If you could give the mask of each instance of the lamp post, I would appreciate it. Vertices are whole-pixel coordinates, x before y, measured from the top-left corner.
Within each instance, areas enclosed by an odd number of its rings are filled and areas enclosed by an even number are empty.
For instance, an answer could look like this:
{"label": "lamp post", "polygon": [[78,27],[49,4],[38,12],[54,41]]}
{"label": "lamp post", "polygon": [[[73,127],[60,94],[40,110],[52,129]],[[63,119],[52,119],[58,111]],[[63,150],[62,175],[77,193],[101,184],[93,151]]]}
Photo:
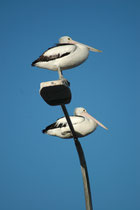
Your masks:
{"label": "lamp post", "polygon": [[71,99],[71,92],[69,86],[62,81],[64,80],[55,80],[57,81],[44,82],[40,84],[40,94],[41,96],[47,104],[54,106],[60,105],[67,121],[73,136],[74,141],[79,158],[80,162],[82,175],[84,187],[85,200],[86,206],[86,210],[93,210],[92,203],[91,195],[90,186],[89,180],[87,167],[85,158],[83,150],[81,145],[77,137],[72,124],[67,110],[65,104],[66,104],[70,103]]}

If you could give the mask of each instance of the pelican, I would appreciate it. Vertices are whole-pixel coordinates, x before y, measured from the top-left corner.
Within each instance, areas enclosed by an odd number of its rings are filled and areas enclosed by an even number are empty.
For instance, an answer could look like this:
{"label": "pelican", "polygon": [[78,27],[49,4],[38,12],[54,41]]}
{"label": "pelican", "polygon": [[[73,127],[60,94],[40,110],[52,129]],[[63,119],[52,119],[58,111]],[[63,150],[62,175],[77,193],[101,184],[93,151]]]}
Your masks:
{"label": "pelican", "polygon": [[59,43],[55,46],[50,48],[43,53],[40,57],[33,62],[32,61],[32,66],[35,66],[40,68],[47,69],[55,71],[58,71],[59,77],[59,79],[63,79],[62,70],[70,69],[75,67],[81,64],[88,58],[89,52],[89,51],[98,52],[102,52],[102,51],[89,46],[78,42],[73,40],[68,36],[64,36],[59,39]]}
{"label": "pelican", "polygon": [[[74,112],[74,116],[70,116],[70,118],[77,136],[79,139],[79,137],[83,137],[88,135],[96,130],[97,126],[99,125],[105,129],[107,130],[108,128],[103,125],[103,124],[98,121],[93,117],[87,113],[86,109],[81,107],[77,107]],[[66,119],[67,118],[63,117],[59,119],[54,123],[46,127],[42,132],[49,135],[55,136],[66,139],[73,138],[72,134]]]}

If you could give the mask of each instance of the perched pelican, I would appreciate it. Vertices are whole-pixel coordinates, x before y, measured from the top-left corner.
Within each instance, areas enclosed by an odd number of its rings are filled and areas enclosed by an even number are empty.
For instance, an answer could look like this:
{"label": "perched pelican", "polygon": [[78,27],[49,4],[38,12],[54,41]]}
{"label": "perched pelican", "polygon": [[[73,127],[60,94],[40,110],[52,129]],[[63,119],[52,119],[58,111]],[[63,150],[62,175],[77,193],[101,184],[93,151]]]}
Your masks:
{"label": "perched pelican", "polygon": [[38,67],[55,71],[58,71],[59,77],[61,79],[63,79],[62,72],[60,71],[72,68],[77,66],[84,62],[88,57],[89,53],[89,51],[97,52],[101,52],[101,51],[84,44],[78,42],[73,40],[69,37],[68,36],[64,36],[59,39],[59,43],[55,46],[50,48],[43,53],[38,59],[33,62],[32,61],[32,66],[34,66]]}
{"label": "perched pelican", "polygon": [[[74,112],[74,116],[70,116],[70,118],[77,136],[78,137],[83,137],[91,133],[97,129],[95,128],[99,125],[105,129],[107,130],[108,128],[106,127],[98,121],[93,117],[87,113],[87,112],[84,108],[80,107],[78,108],[76,108]],[[73,137],[68,124],[65,117],[58,119],[56,122],[46,127],[42,132],[50,135],[57,136],[61,138],[71,138]]]}

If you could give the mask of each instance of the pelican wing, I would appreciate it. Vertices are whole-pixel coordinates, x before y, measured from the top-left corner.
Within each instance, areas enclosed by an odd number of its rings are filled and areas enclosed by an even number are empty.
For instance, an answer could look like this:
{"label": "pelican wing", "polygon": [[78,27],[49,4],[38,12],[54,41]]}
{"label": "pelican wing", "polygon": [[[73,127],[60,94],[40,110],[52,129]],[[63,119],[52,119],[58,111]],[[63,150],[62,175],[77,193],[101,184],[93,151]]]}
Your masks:
{"label": "pelican wing", "polygon": [[73,52],[74,52],[77,47],[75,45],[71,44],[58,44],[57,46],[50,48],[46,51],[36,60],[32,63],[32,66],[34,66],[37,62],[44,61],[48,62],[49,61],[61,58],[68,55]]}
{"label": "pelican wing", "polygon": [[[56,122],[48,126],[43,130],[42,131],[43,133],[47,133],[48,129],[49,130],[60,128],[66,128],[66,126],[69,130],[69,127],[67,121],[65,117],[58,119]],[[82,123],[84,121],[84,117],[80,116],[71,116],[70,118],[73,125],[74,127],[74,125]]]}

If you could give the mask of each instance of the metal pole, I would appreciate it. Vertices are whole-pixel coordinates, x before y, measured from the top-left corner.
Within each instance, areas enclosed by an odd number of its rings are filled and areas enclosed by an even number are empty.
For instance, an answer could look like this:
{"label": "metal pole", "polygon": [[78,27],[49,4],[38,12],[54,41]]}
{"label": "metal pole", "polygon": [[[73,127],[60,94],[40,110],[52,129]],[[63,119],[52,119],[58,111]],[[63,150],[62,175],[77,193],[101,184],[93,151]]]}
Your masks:
{"label": "metal pole", "polygon": [[82,174],[84,187],[85,199],[86,206],[86,210],[93,210],[92,203],[91,195],[90,186],[89,180],[87,167],[85,158],[83,150],[81,145],[77,137],[72,124],[68,113],[66,108],[64,104],[62,104],[61,107],[63,111],[69,126],[73,136],[75,144],[78,154],[80,162]]}

